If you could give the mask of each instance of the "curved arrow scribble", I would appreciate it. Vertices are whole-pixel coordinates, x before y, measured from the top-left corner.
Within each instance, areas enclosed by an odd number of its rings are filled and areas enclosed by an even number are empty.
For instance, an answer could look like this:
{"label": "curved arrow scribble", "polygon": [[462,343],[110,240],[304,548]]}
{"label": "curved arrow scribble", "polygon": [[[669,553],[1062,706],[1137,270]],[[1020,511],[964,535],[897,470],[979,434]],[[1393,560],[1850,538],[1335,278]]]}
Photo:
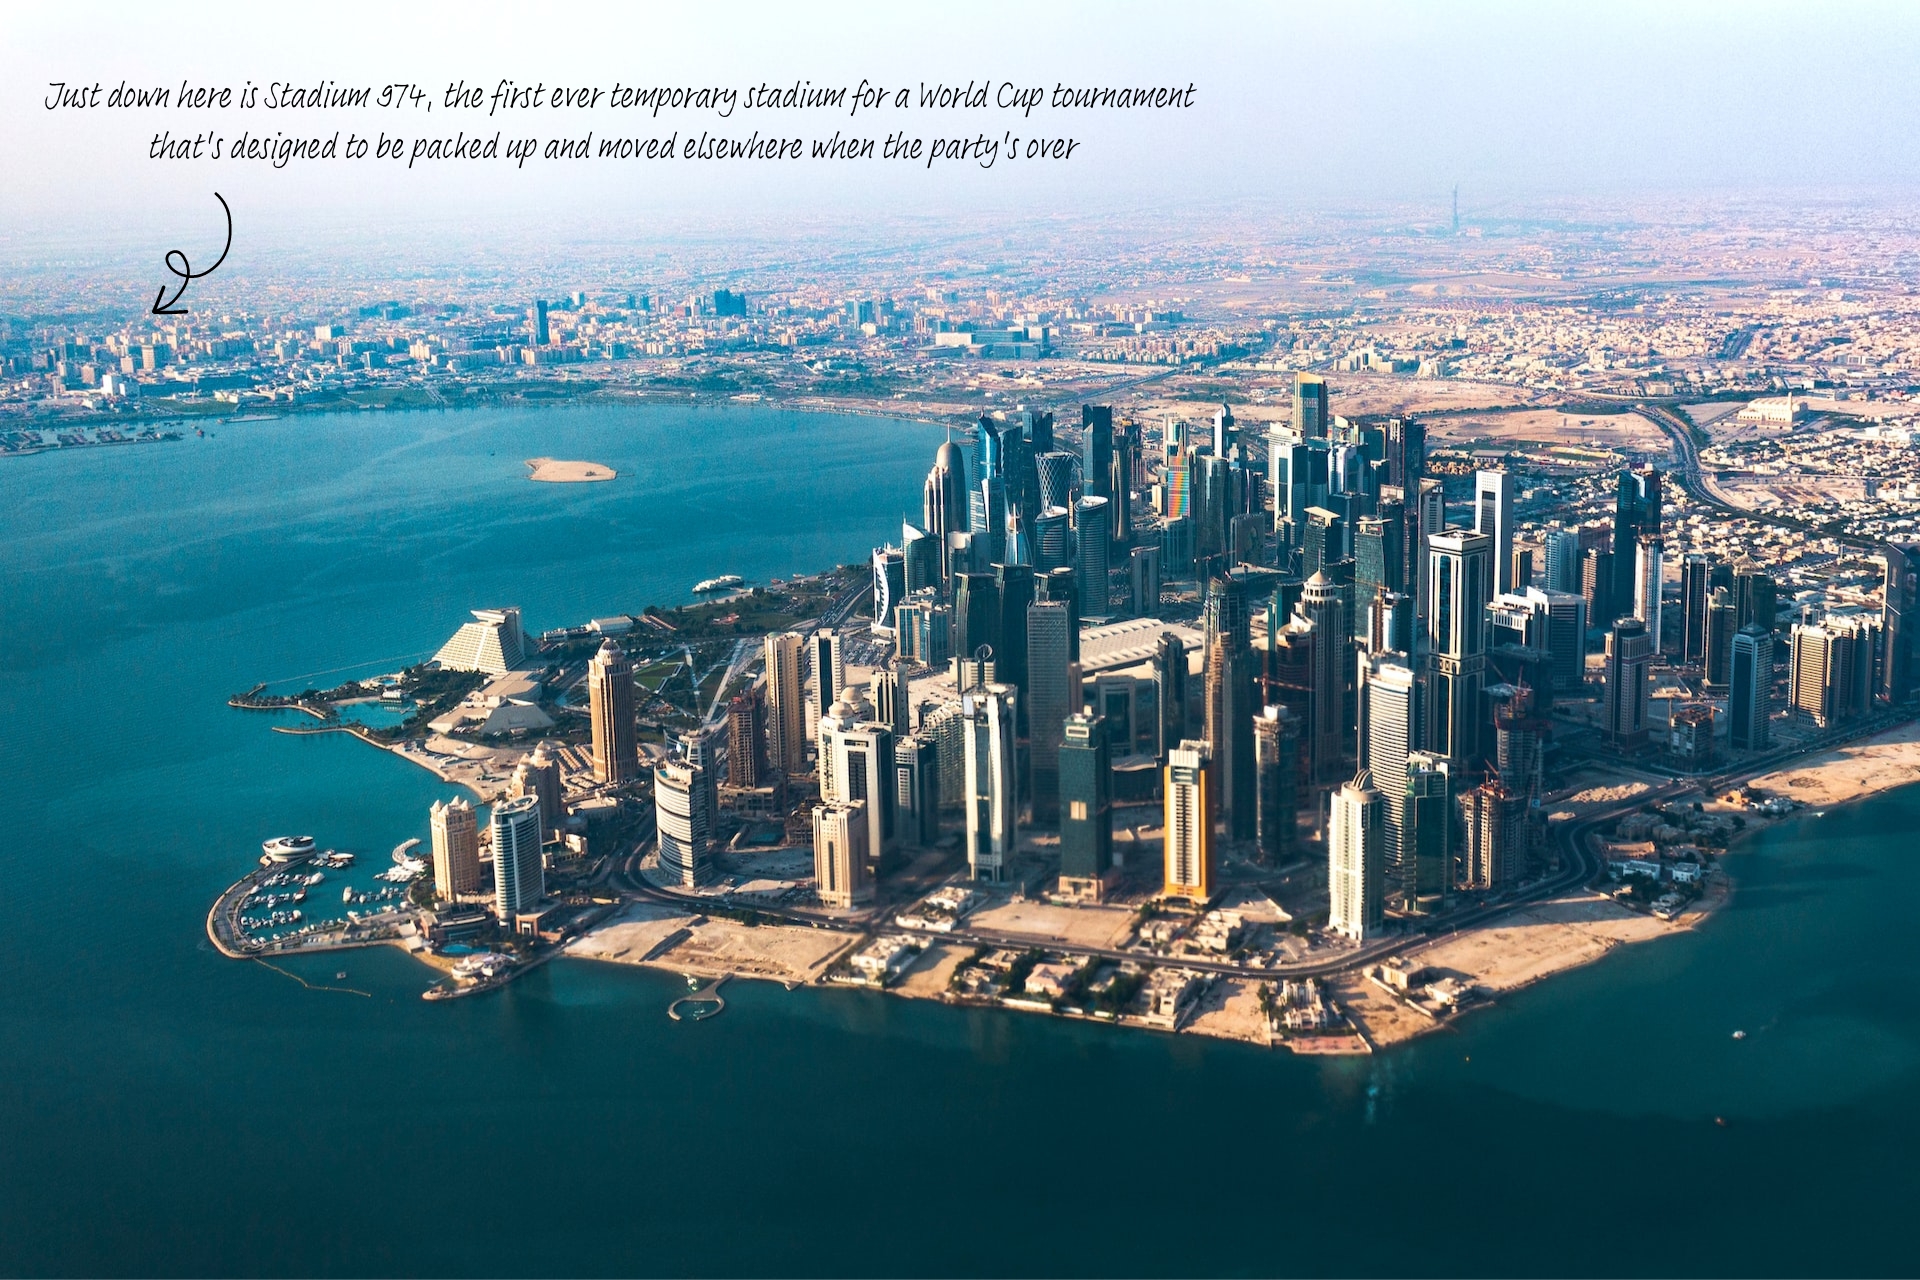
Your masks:
{"label": "curved arrow scribble", "polygon": [[215,197],[222,205],[227,220],[226,241],[218,260],[204,271],[194,272],[186,255],[177,249],[168,251],[163,260],[167,270],[179,278],[180,283],[172,298],[166,298],[166,285],[162,285],[158,291],[150,313],[156,315],[176,315],[188,313],[188,308],[177,305],[191,280],[209,275],[221,265],[231,247],[232,235],[232,220],[230,208],[220,193],[215,192]]}

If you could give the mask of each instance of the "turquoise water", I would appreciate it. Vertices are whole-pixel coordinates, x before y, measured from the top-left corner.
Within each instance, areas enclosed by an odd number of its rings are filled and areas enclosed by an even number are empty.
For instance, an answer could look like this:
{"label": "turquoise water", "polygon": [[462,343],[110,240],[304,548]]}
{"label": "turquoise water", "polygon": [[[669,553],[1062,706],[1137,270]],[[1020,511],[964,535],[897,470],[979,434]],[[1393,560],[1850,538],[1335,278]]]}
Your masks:
{"label": "turquoise water", "polygon": [[[427,970],[384,948],[289,964],[303,977],[372,994],[309,991],[267,968],[221,960],[203,938],[205,909],[273,833],[308,832],[379,867],[447,787],[345,735],[283,736],[222,700],[252,684],[371,674],[432,651],[475,604],[521,603],[535,629],[681,598],[696,579],[734,571],[759,580],[856,558],[911,511],[939,432],[917,425],[761,411],[597,408],[317,419],[223,426],[213,439],[7,460],[0,477],[0,733],[13,790],[0,859],[0,1271],[15,1273],[1655,1273],[1910,1272],[1903,1217],[1919,1188],[1920,1000],[1909,977],[1920,796],[1905,792],[1767,832],[1738,857],[1740,892],[1709,926],[1545,983],[1449,1031],[1372,1060],[1310,1061],[1241,1047],[833,991],[733,982],[720,1018],[670,1022],[678,977],[563,960],[486,999],[426,1004]],[[606,486],[530,485],[521,460],[542,455],[610,462],[623,476]]]}

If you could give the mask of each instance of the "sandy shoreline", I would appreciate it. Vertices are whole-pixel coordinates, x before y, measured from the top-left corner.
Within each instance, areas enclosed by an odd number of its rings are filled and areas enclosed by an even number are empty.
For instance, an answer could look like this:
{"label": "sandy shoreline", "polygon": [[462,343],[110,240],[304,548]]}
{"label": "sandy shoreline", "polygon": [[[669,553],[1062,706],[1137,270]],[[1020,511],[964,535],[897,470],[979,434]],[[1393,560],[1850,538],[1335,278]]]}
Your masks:
{"label": "sandy shoreline", "polygon": [[1920,721],[1915,721],[1754,778],[1749,785],[1816,807],[1836,806],[1920,781]]}

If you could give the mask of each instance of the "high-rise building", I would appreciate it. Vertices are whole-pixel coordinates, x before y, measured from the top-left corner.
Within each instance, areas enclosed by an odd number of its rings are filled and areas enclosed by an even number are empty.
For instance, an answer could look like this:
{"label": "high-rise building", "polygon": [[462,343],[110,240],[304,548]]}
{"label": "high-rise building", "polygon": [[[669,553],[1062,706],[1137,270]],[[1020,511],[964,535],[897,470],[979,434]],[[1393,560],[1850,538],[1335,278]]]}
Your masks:
{"label": "high-rise building", "polygon": [[812,702],[808,718],[810,725],[817,725],[820,718],[839,696],[845,684],[845,673],[841,635],[831,627],[816,630],[808,639],[807,648],[811,672]]}
{"label": "high-rise building", "polygon": [[601,783],[622,783],[636,776],[639,768],[632,665],[625,652],[609,637],[588,664],[589,705],[594,779]]}
{"label": "high-rise building", "polygon": [[1369,773],[1363,769],[1351,780],[1341,785],[1333,794],[1327,840],[1329,904],[1328,931],[1358,943],[1375,938],[1384,924],[1383,805]]}
{"label": "high-rise building", "polygon": [[1066,507],[1044,508],[1033,522],[1032,539],[1034,550],[1034,565],[1037,575],[1061,568],[1071,568],[1075,559],[1075,545],[1070,513]]}
{"label": "high-rise building", "polygon": [[1076,582],[1079,589],[1081,619],[1105,619],[1110,616],[1111,586],[1109,570],[1108,499],[1102,495],[1080,499],[1076,509],[1077,541]]}
{"label": "high-rise building", "polygon": [[1476,473],[1474,531],[1490,538],[1495,593],[1511,592],[1526,587],[1526,583],[1515,584],[1512,573],[1514,508],[1513,476],[1508,472],[1483,470]]}
{"label": "high-rise building", "polygon": [[1213,831],[1215,820],[1212,770],[1206,742],[1185,740],[1169,752],[1164,781],[1164,873],[1163,896],[1204,903],[1211,899],[1214,873]]}
{"label": "high-rise building", "polygon": [[1883,568],[1883,597],[1882,612],[1883,652],[1877,698],[1891,706],[1904,705],[1910,698],[1913,686],[1915,628],[1920,626],[1920,544],[1895,542],[1884,545],[1880,556]]}
{"label": "high-rise building", "polygon": [[669,759],[655,765],[656,834],[660,872],[677,885],[692,888],[711,879],[710,845],[713,818],[708,806],[709,790],[704,769],[685,761]]}
{"label": "high-rise building", "polygon": [[1710,597],[1712,564],[1704,554],[1693,553],[1687,555],[1682,563],[1681,604],[1682,610],[1682,630],[1681,657],[1683,663],[1696,663],[1704,660],[1707,612]]}
{"label": "high-rise building", "polygon": [[1294,433],[1303,440],[1326,437],[1331,420],[1328,404],[1327,386],[1323,378],[1307,373],[1296,373],[1294,383],[1292,424]]}
{"label": "high-rise building", "polygon": [[1538,802],[1543,792],[1544,745],[1550,728],[1549,722],[1535,713],[1533,689],[1517,688],[1494,716],[1496,747],[1493,761],[1500,781],[1512,793],[1531,803]]}
{"label": "high-rise building", "polygon": [[1876,628],[1853,618],[1828,618],[1823,624],[1797,623],[1790,630],[1789,707],[1818,727],[1830,727],[1864,714],[1869,710]]}
{"label": "high-rise building", "polygon": [[1081,474],[1085,493],[1090,496],[1112,497],[1113,412],[1111,406],[1082,404],[1082,431]]}
{"label": "high-rise building", "polygon": [[1027,609],[1035,597],[1035,577],[1031,566],[1019,564],[996,564],[994,568],[995,584],[995,599],[999,614],[996,624],[997,643],[994,655],[997,681],[1012,685],[1024,696],[1028,687]]}
{"label": "high-rise building", "polygon": [[950,440],[941,445],[923,490],[923,526],[940,549],[942,576],[954,573],[955,536],[967,533],[970,527],[967,466],[960,447]]}
{"label": "high-rise building", "polygon": [[510,780],[508,794],[512,798],[535,794],[539,801],[543,842],[554,839],[560,834],[566,815],[559,763],[543,743],[517,764]]}
{"label": "high-rise building", "polygon": [[1027,707],[1029,726],[1030,797],[1036,824],[1053,822],[1059,797],[1059,761],[1064,720],[1079,708],[1070,702],[1071,670],[1068,608],[1063,602],[1042,599],[1028,606],[1025,628],[1029,673]]}
{"label": "high-rise building", "polygon": [[1348,682],[1352,677],[1352,659],[1347,638],[1348,631],[1342,590],[1325,572],[1315,574],[1305,583],[1296,613],[1314,628],[1306,732],[1310,776],[1320,782],[1338,777],[1343,767],[1344,743],[1350,724],[1346,712]]}
{"label": "high-rise building", "polygon": [[1424,424],[1413,418],[1392,418],[1387,422],[1385,454],[1387,465],[1386,483],[1407,492],[1416,489],[1420,478],[1425,474],[1426,449]]}
{"label": "high-rise building", "polygon": [[1344,558],[1344,522],[1338,513],[1324,507],[1309,507],[1305,513],[1306,524],[1300,539],[1301,561],[1301,572],[1309,577],[1324,570],[1329,570],[1334,563]]}
{"label": "high-rise building", "polygon": [[1650,691],[1651,644],[1645,623],[1636,618],[1622,617],[1616,621],[1606,640],[1606,679],[1602,728],[1610,742],[1622,750],[1637,748],[1646,742]]}
{"label": "high-rise building", "polygon": [[728,784],[734,788],[752,789],[767,784],[769,771],[766,748],[766,727],[765,704],[759,690],[755,688],[728,700]]}
{"label": "high-rise building", "polygon": [[1642,534],[1659,537],[1661,530],[1662,506],[1662,477],[1655,468],[1649,466],[1634,470],[1623,470],[1618,474],[1612,546],[1613,558],[1613,579],[1611,602],[1614,609],[1624,611],[1636,597],[1637,547]]}
{"label": "high-rise building", "polygon": [[1737,612],[1736,618],[1738,627],[1757,625],[1772,632],[1775,628],[1777,607],[1777,588],[1772,578],[1759,566],[1749,561],[1734,566],[1733,591]]}
{"label": "high-rise building", "polygon": [[865,801],[848,803],[825,803],[812,808],[816,893],[821,903],[829,908],[848,909],[871,902],[873,896],[868,841],[871,827]]}
{"label": "high-rise building", "polygon": [[1460,805],[1465,843],[1462,854],[1464,888],[1480,891],[1501,891],[1518,883],[1525,874],[1525,799],[1509,791],[1498,779],[1492,779],[1461,794]]}
{"label": "high-rise building", "polygon": [[1727,587],[1715,587],[1710,595],[1706,611],[1703,645],[1704,681],[1708,687],[1727,689],[1730,680],[1732,645],[1739,628],[1737,622],[1738,612],[1736,602]]}
{"label": "high-rise building", "polygon": [[430,825],[433,869],[436,896],[444,900],[477,893],[480,888],[480,867],[478,855],[478,831],[475,813],[470,803],[464,797],[456,797],[449,801],[435,802],[430,809]]}
{"label": "high-rise building", "polygon": [[1773,663],[1773,637],[1771,631],[1756,625],[1739,629],[1733,636],[1729,658],[1729,744],[1735,751],[1755,751],[1765,749],[1770,741],[1771,692]]}
{"label": "high-rise building", "polygon": [[906,563],[904,549],[881,547],[872,549],[871,565],[873,577],[872,596],[873,628],[877,631],[892,632],[894,620],[893,610],[906,594]]}
{"label": "high-rise building", "polygon": [[1613,603],[1614,558],[1611,552],[1597,547],[1587,548],[1582,557],[1580,592],[1585,602],[1589,625],[1597,629],[1604,619],[1617,615]]}
{"label": "high-rise building", "polygon": [[769,634],[765,639],[765,654],[769,758],[773,769],[795,776],[805,771],[806,721],[801,670],[802,637],[796,632]]}
{"label": "high-rise building", "polygon": [[956,674],[956,684],[963,689],[968,682],[960,677],[966,663],[996,657],[1000,646],[999,626],[1001,622],[997,579],[990,573],[963,572],[954,574],[952,612],[953,636],[951,648]]}
{"label": "high-rise building", "polygon": [[495,913],[502,925],[511,928],[515,915],[533,910],[544,895],[544,868],[541,850],[539,804],[537,797],[528,796],[497,803],[492,809],[490,823],[494,859]]}
{"label": "high-rise building", "polygon": [[1035,576],[1034,599],[1052,601],[1064,604],[1068,611],[1069,658],[1075,662],[1079,660],[1079,632],[1080,610],[1076,569],[1063,567]]}
{"label": "high-rise building", "polygon": [[844,688],[819,721],[817,769],[821,798],[826,804],[849,805],[859,801],[870,827],[864,846],[877,874],[893,847],[893,789],[888,783],[893,779],[891,727],[877,720],[872,706],[857,687]]}
{"label": "high-rise building", "polygon": [[1354,529],[1355,583],[1359,599],[1364,601],[1381,591],[1400,593],[1405,591],[1403,518],[1399,502],[1381,503],[1382,515],[1358,520]]}
{"label": "high-rise building", "polygon": [[528,317],[530,342],[537,346],[547,346],[550,341],[550,332],[547,303],[543,300],[536,300],[529,309]]}
{"label": "high-rise building", "polygon": [[1548,590],[1579,595],[1581,589],[1581,574],[1580,569],[1581,553],[1578,534],[1570,530],[1556,530],[1544,535],[1546,584]]}
{"label": "high-rise building", "polygon": [[1061,869],[1061,892],[1066,895],[1098,899],[1103,897],[1112,864],[1111,774],[1108,737],[1102,716],[1077,713],[1065,718],[1058,754]]}
{"label": "high-rise building", "polygon": [[1076,455],[1065,452],[1045,452],[1036,457],[1040,509],[1068,509],[1077,498],[1080,487],[1080,462]]}
{"label": "high-rise building", "polygon": [[1003,881],[1016,853],[1018,834],[1018,794],[1015,744],[1016,692],[1010,685],[988,683],[974,686],[961,695],[961,715],[965,732],[964,757],[965,775],[963,803],[969,871],[974,880]]}
{"label": "high-rise building", "polygon": [[1423,741],[1427,750],[1446,756],[1456,770],[1466,770],[1483,749],[1479,740],[1479,705],[1485,677],[1487,606],[1492,597],[1491,539],[1486,535],[1450,528],[1429,538],[1427,634],[1429,647],[1426,726]]}
{"label": "high-rise building", "polygon": [[[901,546],[903,587],[898,600],[903,600],[922,590],[938,586],[943,580],[943,554],[940,541],[927,531],[910,522],[903,521]],[[897,600],[894,605],[896,613],[899,605]]]}
{"label": "high-rise building", "polygon": [[1189,680],[1190,668],[1186,649],[1180,637],[1171,632],[1163,632],[1153,662],[1159,700],[1159,746],[1157,754],[1164,763],[1169,751],[1186,737],[1188,725]]}
{"label": "high-rise building", "polygon": [[1657,657],[1662,652],[1662,601],[1664,548],[1660,537],[1642,534],[1636,548],[1634,615],[1646,625],[1651,655]]}
{"label": "high-rise building", "polygon": [[1453,821],[1450,767],[1444,758],[1419,751],[1409,754],[1406,790],[1400,808],[1400,838],[1403,864],[1411,863],[1413,870],[1413,909],[1424,912],[1439,910],[1452,890],[1454,879],[1452,836]]}
{"label": "high-rise building", "polygon": [[1133,614],[1140,617],[1155,617],[1159,614],[1161,591],[1161,548],[1157,545],[1132,547],[1129,562],[1130,607]]}
{"label": "high-rise building", "polygon": [[1287,707],[1269,704],[1254,718],[1254,749],[1257,779],[1256,843],[1259,859],[1269,866],[1281,865],[1293,859],[1297,838],[1297,783],[1298,721]]}
{"label": "high-rise building", "polygon": [[1415,720],[1417,701],[1415,676],[1400,654],[1382,654],[1364,658],[1364,735],[1361,740],[1361,768],[1368,773],[1381,796],[1382,874],[1388,900],[1398,905],[1415,897],[1416,866],[1403,838],[1403,816],[1409,755],[1417,745]]}
{"label": "high-rise building", "polygon": [[937,744],[930,735],[907,735],[895,739],[893,754],[894,796],[896,838],[907,848],[926,849],[934,847],[939,837],[939,812],[941,801],[940,773]]}
{"label": "high-rise building", "polygon": [[1224,401],[1213,416],[1213,451],[1216,456],[1227,457],[1231,455],[1237,443],[1234,418],[1228,405]]}

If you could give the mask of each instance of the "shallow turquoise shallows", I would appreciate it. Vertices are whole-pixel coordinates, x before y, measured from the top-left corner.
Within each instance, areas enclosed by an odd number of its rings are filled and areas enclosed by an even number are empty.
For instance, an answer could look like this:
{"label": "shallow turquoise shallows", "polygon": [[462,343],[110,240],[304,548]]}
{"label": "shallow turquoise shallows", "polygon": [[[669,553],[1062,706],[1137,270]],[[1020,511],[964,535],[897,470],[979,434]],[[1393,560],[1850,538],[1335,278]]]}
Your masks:
{"label": "shallow turquoise shallows", "polygon": [[[276,833],[305,833],[374,858],[425,829],[427,804],[449,791],[426,773],[343,735],[283,736],[223,699],[263,679],[295,688],[427,657],[473,607],[517,602],[535,629],[686,599],[695,580],[732,572],[758,580],[860,559],[913,511],[940,432],[917,424],[764,410],[590,408],[332,417],[218,426],[208,439],[0,460],[0,758],[8,785],[0,831],[0,1272],[101,1274],[1170,1273],[1906,1273],[1915,1267],[1906,1222],[1920,1187],[1920,1017],[1911,938],[1920,889],[1920,795],[1902,793],[1767,832],[1736,859],[1740,887],[1730,907],[1700,932],[1622,951],[1394,1054],[1340,1061],[844,992],[732,982],[721,1018],[672,1022],[679,977],[563,960],[486,999],[425,1003],[429,971],[384,948],[286,965],[304,979],[372,994],[312,991],[265,967],[220,959],[203,937],[206,907]],[[530,484],[522,461],[537,456],[603,461],[622,473],[609,485]]]}

